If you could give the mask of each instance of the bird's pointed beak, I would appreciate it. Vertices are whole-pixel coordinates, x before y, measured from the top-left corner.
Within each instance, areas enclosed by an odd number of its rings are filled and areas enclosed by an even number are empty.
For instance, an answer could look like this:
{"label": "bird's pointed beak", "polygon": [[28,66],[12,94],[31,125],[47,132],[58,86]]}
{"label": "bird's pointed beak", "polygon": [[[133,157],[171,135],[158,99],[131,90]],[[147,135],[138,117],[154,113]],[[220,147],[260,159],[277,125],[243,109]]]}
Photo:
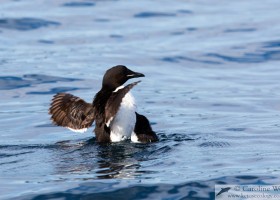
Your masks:
{"label": "bird's pointed beak", "polygon": [[129,74],[128,72],[127,77],[128,79],[141,77],[145,77],[145,75],[141,73],[136,72],[129,70]]}

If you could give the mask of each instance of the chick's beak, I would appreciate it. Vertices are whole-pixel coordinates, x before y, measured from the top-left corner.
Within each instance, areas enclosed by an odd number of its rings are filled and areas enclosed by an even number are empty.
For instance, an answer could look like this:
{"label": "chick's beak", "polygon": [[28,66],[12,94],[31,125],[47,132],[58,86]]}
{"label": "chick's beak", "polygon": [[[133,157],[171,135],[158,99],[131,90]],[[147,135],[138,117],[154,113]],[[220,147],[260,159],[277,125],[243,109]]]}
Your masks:
{"label": "chick's beak", "polygon": [[129,79],[132,78],[145,77],[145,75],[144,74],[132,71],[130,71],[127,76]]}

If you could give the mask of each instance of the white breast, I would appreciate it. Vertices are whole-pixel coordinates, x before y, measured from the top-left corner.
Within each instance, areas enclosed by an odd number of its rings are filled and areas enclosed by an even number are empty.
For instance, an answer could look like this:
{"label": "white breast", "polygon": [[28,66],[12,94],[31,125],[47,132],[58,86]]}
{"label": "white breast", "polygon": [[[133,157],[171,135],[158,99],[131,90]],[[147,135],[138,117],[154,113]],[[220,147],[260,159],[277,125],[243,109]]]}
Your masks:
{"label": "white breast", "polygon": [[134,98],[130,92],[128,92],[122,100],[120,107],[116,115],[112,121],[111,120],[110,127],[111,129],[110,138],[112,142],[118,142],[123,140],[130,139],[133,132],[136,121],[136,113],[135,115],[136,108],[136,104]]}

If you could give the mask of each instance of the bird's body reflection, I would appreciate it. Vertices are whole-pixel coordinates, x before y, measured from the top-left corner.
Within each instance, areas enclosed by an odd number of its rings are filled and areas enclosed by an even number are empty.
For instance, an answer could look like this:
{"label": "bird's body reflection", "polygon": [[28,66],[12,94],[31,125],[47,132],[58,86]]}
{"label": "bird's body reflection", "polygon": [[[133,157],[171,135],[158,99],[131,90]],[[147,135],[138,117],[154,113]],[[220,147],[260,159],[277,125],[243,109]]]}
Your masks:
{"label": "bird's body reflection", "polygon": [[98,162],[99,166],[99,170],[95,172],[98,174],[97,177],[102,179],[121,178],[132,178],[134,177],[136,172],[140,167],[141,166],[139,161],[133,156],[139,149],[135,148],[136,147],[128,143],[127,144],[123,143],[123,144],[112,145],[106,146],[100,146],[98,152],[98,156],[100,159]]}
{"label": "bird's body reflection", "polygon": [[149,148],[153,148],[154,144],[138,144],[132,143],[128,141],[124,141],[119,143],[107,144],[100,145],[95,142],[95,138],[84,141],[74,141],[76,142],[66,141],[56,143],[55,154],[55,159],[59,159],[59,162],[56,161],[55,173],[58,174],[77,174],[77,177],[87,180],[92,179],[112,179],[116,178],[127,179],[131,179],[141,175],[146,172],[144,170],[140,170],[141,166],[141,162],[148,158],[150,154]]}

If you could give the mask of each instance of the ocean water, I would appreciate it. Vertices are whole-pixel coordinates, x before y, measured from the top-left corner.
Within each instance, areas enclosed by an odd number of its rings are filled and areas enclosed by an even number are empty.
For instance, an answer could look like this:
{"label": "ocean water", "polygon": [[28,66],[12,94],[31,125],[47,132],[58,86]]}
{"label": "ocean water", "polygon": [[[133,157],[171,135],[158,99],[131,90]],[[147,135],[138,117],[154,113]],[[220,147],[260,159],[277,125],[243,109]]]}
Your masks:
{"label": "ocean water", "polygon": [[[121,0],[48,0],[1,0],[0,13],[0,199],[38,200],[51,199],[214,199],[214,184],[260,184],[264,185],[280,183],[279,147],[280,135],[280,16],[280,1],[274,0],[261,1],[181,0],[166,1],[154,0],[133,1]],[[58,92],[68,92],[91,102],[94,95],[100,89],[102,77],[106,69],[118,64],[123,64],[146,75],[133,91],[138,103],[138,111],[149,118],[155,131],[159,134],[160,141],[152,144],[135,144],[126,142],[104,145],[96,144],[93,132],[93,127],[85,134],[78,134],[60,127],[53,126],[49,120],[48,109],[52,96]]]}

